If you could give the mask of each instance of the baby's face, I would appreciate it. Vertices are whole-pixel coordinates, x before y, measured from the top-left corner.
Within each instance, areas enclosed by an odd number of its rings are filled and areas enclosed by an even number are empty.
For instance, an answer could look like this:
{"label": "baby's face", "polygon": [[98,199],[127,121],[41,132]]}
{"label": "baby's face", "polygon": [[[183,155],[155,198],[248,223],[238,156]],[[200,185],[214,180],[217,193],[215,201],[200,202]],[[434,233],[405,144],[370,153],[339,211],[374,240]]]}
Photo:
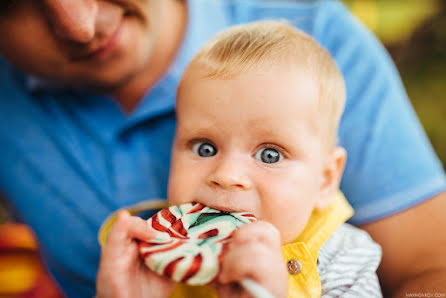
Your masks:
{"label": "baby's face", "polygon": [[203,74],[197,69],[192,69],[183,83],[177,101],[177,130],[173,149],[168,198],[171,206],[189,202],[199,202],[214,208],[229,211],[250,211],[258,218],[270,222],[280,230],[283,243],[291,242],[301,233],[319,197],[323,180],[322,173],[324,169],[323,161],[324,153],[317,127],[317,101],[318,91],[314,80],[299,71],[279,71],[265,72],[255,71],[239,75],[229,79],[216,79],[202,78]]}

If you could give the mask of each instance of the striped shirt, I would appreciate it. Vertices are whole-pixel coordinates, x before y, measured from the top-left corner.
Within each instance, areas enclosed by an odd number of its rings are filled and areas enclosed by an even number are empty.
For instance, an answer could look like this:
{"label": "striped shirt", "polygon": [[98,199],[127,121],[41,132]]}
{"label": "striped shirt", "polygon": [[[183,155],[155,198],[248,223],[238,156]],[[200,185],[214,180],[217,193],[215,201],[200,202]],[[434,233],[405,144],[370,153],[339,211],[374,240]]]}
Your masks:
{"label": "striped shirt", "polygon": [[337,229],[319,251],[317,268],[319,273],[322,287],[322,293],[321,297],[352,297],[356,298],[365,297],[382,297],[381,291],[378,279],[376,274],[376,270],[379,265],[381,257],[381,249],[379,245],[375,243],[367,233],[349,224],[343,224]]}

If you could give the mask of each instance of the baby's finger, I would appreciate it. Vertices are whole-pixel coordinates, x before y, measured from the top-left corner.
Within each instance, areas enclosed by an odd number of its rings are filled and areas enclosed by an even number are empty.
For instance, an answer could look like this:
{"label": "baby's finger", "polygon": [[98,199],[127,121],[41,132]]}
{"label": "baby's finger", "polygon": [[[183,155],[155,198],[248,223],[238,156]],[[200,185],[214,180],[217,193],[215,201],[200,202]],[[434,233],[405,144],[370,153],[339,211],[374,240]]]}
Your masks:
{"label": "baby's finger", "polygon": [[116,220],[111,228],[106,240],[106,245],[115,245],[120,243],[132,241],[134,239],[145,240],[149,240],[153,238],[155,234],[154,230],[149,227],[146,221],[138,217],[131,216],[129,212],[125,210],[121,210],[117,215]]}
{"label": "baby's finger", "polygon": [[152,239],[156,233],[150,228],[149,228],[146,222],[140,218],[132,216],[125,210],[118,212],[117,218],[109,232],[104,246],[102,250],[102,255],[101,259],[110,260],[118,259],[124,256],[132,258],[136,251],[136,244],[135,239],[146,240]]}
{"label": "baby's finger", "polygon": [[[218,278],[219,284],[226,285],[235,282],[240,283],[244,280],[249,279],[267,291],[278,297],[286,297],[288,277],[285,264],[280,248],[275,249],[270,245],[259,242],[250,241],[252,242],[246,242],[236,245],[231,244],[227,252],[223,257],[221,271]],[[243,295],[248,294],[244,290]]]}
{"label": "baby's finger", "polygon": [[135,216],[131,216],[130,219],[130,224],[128,232],[130,238],[141,240],[150,240],[154,238],[155,236],[155,230],[153,229],[148,225],[147,221],[142,219],[142,218]]}
{"label": "baby's finger", "polygon": [[274,245],[275,248],[281,244],[280,233],[276,227],[269,223],[264,221],[258,221],[251,224],[241,226],[238,230],[235,231],[231,241],[236,244],[240,243],[251,242],[260,242],[269,245]]}
{"label": "baby's finger", "polygon": [[231,282],[233,283],[223,284],[218,284],[215,288],[218,294],[218,297],[226,298],[229,297],[236,297],[240,298],[247,295],[243,295],[244,291],[244,288],[239,283]]}
{"label": "baby's finger", "polygon": [[235,246],[231,246],[223,258],[221,271],[218,279],[220,283],[238,282],[244,278],[251,278],[260,282],[263,280],[263,276],[269,276],[270,262],[273,261],[271,257],[271,249],[263,245],[253,242],[246,242]]}

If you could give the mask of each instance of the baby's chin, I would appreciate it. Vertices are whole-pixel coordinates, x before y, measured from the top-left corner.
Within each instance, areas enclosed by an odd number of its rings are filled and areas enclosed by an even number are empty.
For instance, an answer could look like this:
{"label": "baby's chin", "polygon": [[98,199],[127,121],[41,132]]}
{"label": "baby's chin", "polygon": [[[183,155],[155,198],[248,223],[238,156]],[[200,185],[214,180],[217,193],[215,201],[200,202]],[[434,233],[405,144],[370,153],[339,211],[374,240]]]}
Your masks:
{"label": "baby's chin", "polygon": [[[290,231],[283,231],[283,228],[282,230],[277,226],[275,225],[278,230],[280,231],[281,239],[281,244],[284,245],[291,243],[297,240],[299,236],[300,236],[304,229],[304,227]],[[273,223],[272,223],[273,225],[275,224]]]}

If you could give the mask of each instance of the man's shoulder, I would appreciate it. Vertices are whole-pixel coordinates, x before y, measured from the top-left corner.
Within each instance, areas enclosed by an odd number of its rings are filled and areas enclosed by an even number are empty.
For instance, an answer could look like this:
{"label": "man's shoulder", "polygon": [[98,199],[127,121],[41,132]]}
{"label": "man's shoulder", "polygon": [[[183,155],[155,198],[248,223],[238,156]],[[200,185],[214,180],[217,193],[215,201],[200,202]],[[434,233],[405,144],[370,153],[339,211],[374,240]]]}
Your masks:
{"label": "man's shoulder", "polygon": [[320,0],[304,1],[270,0],[249,0],[225,1],[225,6],[231,9],[233,14],[240,18],[244,18],[246,19],[237,21],[253,21],[259,19],[278,18],[290,21],[290,22],[299,24],[302,19],[306,21],[305,17],[310,17],[311,19],[318,18],[334,17],[341,18],[349,13],[343,3],[337,0]]}
{"label": "man's shoulder", "polygon": [[279,19],[286,20],[294,24],[299,24],[302,20],[307,21],[310,19],[314,21],[314,18],[336,18],[341,19],[347,15],[351,15],[343,3],[338,0],[319,0],[301,1],[279,0],[216,0],[212,1],[204,0],[192,0],[189,4],[193,11],[197,14],[201,15],[205,11],[210,14],[220,15],[222,12],[226,14],[230,23],[236,24],[255,21],[262,19]]}

